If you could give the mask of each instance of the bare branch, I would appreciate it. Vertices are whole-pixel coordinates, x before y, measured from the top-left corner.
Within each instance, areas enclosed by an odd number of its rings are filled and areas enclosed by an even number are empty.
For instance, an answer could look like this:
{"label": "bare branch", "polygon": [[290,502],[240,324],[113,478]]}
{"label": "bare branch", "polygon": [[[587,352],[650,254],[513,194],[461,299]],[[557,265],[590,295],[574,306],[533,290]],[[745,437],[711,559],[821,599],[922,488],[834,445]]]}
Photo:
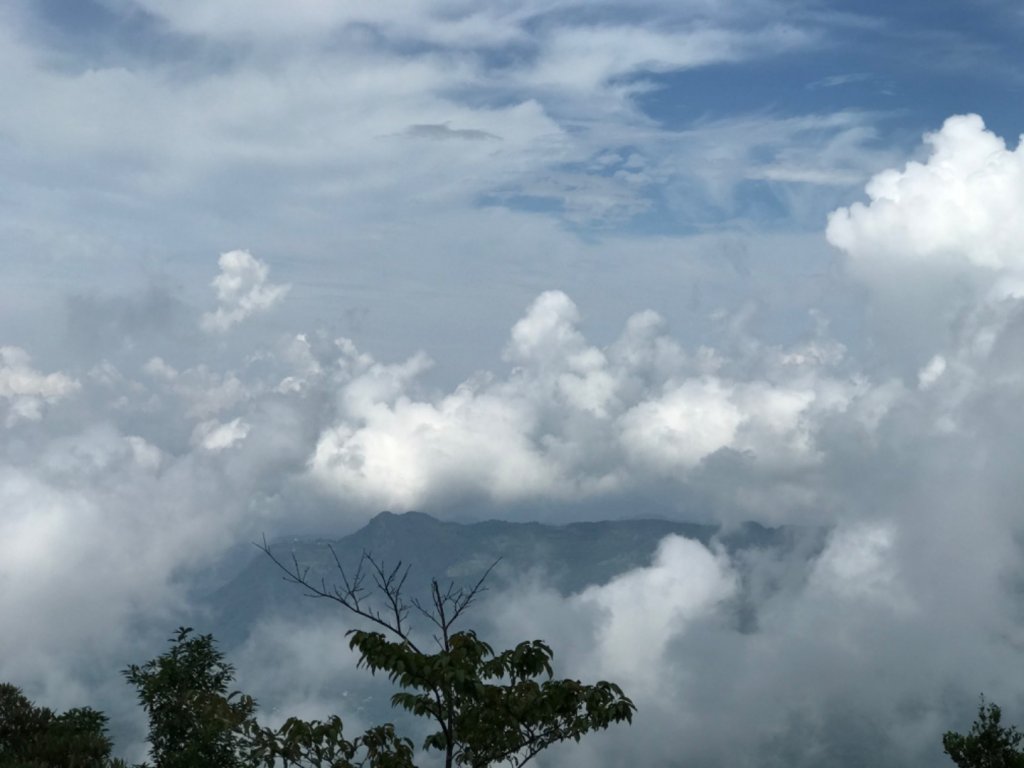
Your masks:
{"label": "bare branch", "polygon": [[[341,578],[342,586],[328,587],[325,579],[321,578],[319,587],[309,577],[310,566],[301,567],[293,551],[291,567],[284,563],[272,550],[264,536],[261,544],[255,543],[284,574],[282,578],[286,581],[303,587],[309,596],[334,601],[356,615],[368,620],[396,635],[414,651],[421,652],[411,638],[409,630],[404,621],[409,609],[401,596],[401,588],[405,580],[405,574],[395,583],[394,578],[399,569],[391,572],[389,579],[382,566],[365,553],[351,579],[346,574],[333,547],[328,544]],[[363,566],[365,559],[379,578],[378,585],[387,600],[393,618],[386,617],[379,611],[365,604],[364,599],[366,590],[362,585],[364,577]]]}
{"label": "bare branch", "polygon": [[443,594],[439,583],[436,579],[432,579],[430,606],[426,608],[420,600],[414,598],[410,601],[413,607],[441,631],[441,639],[434,638],[442,648],[447,648],[452,628],[463,613],[486,588],[485,582],[496,566],[502,561],[499,557],[485,571],[475,584],[469,588],[456,588],[455,583],[450,581]]}
{"label": "bare branch", "polygon": [[360,567],[365,562],[369,563],[374,573],[373,577],[378,590],[383,596],[393,617],[394,625],[401,630],[406,631],[405,623],[409,610],[409,606],[402,597],[402,591],[411,568],[409,564],[403,570],[401,560],[390,572],[386,569],[383,561],[377,562],[365,549],[360,560]]}

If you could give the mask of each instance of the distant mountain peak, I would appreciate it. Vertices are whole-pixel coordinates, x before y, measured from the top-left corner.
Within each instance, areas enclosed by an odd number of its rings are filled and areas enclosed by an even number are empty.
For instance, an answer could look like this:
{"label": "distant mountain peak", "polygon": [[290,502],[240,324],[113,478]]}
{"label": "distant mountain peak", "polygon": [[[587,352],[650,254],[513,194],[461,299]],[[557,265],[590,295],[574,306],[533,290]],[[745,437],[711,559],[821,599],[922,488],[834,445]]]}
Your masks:
{"label": "distant mountain peak", "polygon": [[389,510],[385,510],[377,514],[366,524],[365,528],[370,528],[386,526],[413,524],[440,524],[442,521],[426,513],[410,510],[403,513],[396,513]]}
{"label": "distant mountain peak", "polygon": [[[474,583],[491,566],[500,561],[489,582],[498,591],[521,580],[524,574],[537,573],[544,583],[565,596],[608,581],[625,572],[649,566],[664,536],[682,536],[738,554],[738,568],[747,560],[742,552],[762,549],[772,552],[803,551],[808,558],[824,546],[824,529],[771,528],[749,524],[725,530],[716,525],[652,519],[631,519],[569,523],[558,525],[493,520],[471,523],[449,522],[419,511],[399,513],[384,511],[374,516],[364,527],[341,538],[317,538],[285,537],[271,547],[287,564],[294,557],[301,568],[309,567],[314,578],[324,577],[329,584],[338,581],[336,558],[352,576],[366,553],[390,569],[400,563],[411,566],[414,574],[409,584],[410,594],[424,593],[433,578],[460,584]],[[240,644],[261,620],[276,613],[295,617],[310,609],[301,592],[285,581],[277,567],[261,552],[241,572],[209,596],[209,606],[218,617],[216,635]],[[754,627],[755,618],[743,614],[742,627]]]}

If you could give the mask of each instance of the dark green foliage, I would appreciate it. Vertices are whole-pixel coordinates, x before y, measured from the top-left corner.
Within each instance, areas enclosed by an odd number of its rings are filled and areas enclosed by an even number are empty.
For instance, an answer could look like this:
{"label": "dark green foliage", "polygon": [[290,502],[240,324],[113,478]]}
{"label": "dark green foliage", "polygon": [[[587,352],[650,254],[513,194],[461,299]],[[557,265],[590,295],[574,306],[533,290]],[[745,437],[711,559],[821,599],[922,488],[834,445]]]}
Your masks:
{"label": "dark green foliage", "polygon": [[1024,753],[1018,748],[1024,736],[1013,726],[1004,727],[1001,723],[1002,710],[995,704],[986,705],[982,697],[977,718],[966,735],[950,731],[943,736],[944,750],[960,768],[1024,768]]}
{"label": "dark green foliage", "polygon": [[412,768],[412,742],[398,737],[390,724],[373,728],[351,742],[343,737],[341,719],[334,715],[326,721],[305,721],[293,717],[277,730],[261,726],[255,719],[256,703],[251,697],[236,692],[227,694],[234,677],[234,668],[224,660],[211,635],[193,635],[191,628],[180,628],[166,653],[140,666],[134,664],[124,671],[125,677],[137,688],[139,699],[149,716],[150,753],[156,768],[271,768],[283,765],[298,768]]}
{"label": "dark green foliage", "polygon": [[130,665],[123,673],[128,681],[137,688],[139,700],[149,717],[150,754],[157,768],[194,768],[198,766],[217,766],[221,768],[239,768],[244,765],[240,757],[240,730],[253,714],[256,703],[249,697],[227,692],[234,675],[233,667],[225,662],[211,635],[192,635],[192,628],[180,628],[166,653],[142,665]]}
{"label": "dark green foliage", "polygon": [[28,746],[39,738],[40,734],[44,733],[53,714],[48,709],[35,707],[23,694],[21,690],[12,684],[0,684],[0,765],[6,765],[16,758],[20,758],[26,753]]}
{"label": "dark green foliage", "polygon": [[247,764],[256,768],[274,768],[279,765],[301,768],[357,768],[364,765],[373,768],[412,768],[412,745],[409,740],[397,736],[391,724],[371,728],[362,736],[350,741],[343,737],[341,718],[333,716],[326,721],[305,721],[292,717],[276,730],[259,726],[253,721],[245,731],[247,742]]}
{"label": "dark green foliage", "polygon": [[75,708],[58,715],[44,707],[37,707],[25,697],[19,688],[7,683],[0,685],[0,768],[101,768],[108,765],[111,743],[106,733],[107,718],[104,714],[90,708]]}
{"label": "dark green foliage", "polygon": [[589,686],[574,680],[552,680],[552,650],[541,641],[524,642],[498,655],[472,631],[451,633],[442,649],[432,655],[418,651],[407,641],[390,641],[380,632],[351,631],[349,645],[360,653],[360,665],[387,673],[390,680],[405,690],[394,695],[391,702],[418,716],[431,718],[440,728],[425,739],[424,748],[446,752],[447,762],[477,768],[507,761],[518,767],[552,744],[571,739],[578,742],[583,735],[618,722],[631,722],[635,707],[618,686],[603,681]]}

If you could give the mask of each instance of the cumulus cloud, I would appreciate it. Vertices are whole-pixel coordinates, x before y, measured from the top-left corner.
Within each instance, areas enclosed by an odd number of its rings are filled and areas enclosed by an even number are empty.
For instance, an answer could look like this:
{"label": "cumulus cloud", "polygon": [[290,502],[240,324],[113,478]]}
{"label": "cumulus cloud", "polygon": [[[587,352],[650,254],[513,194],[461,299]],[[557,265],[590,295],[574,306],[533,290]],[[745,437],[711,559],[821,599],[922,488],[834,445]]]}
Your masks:
{"label": "cumulus cloud", "polygon": [[857,274],[889,273],[889,267],[913,264],[928,269],[965,274],[994,286],[1000,295],[1017,295],[1024,267],[1019,243],[1024,235],[1024,224],[1016,214],[1024,202],[1024,147],[1008,148],[1004,140],[987,130],[981,117],[973,114],[948,118],[939,131],[924,136],[931,153],[925,162],[909,162],[902,170],[890,169],[876,175],[865,188],[869,201],[838,209],[830,216],[826,234],[830,242],[847,253]]}
{"label": "cumulus cloud", "polygon": [[[991,548],[1012,518],[1009,505],[991,504],[967,518],[956,507],[984,497],[989,472],[961,479],[941,469],[986,446],[1001,445],[983,403],[1010,379],[991,375],[992,365],[1017,365],[994,354],[1018,334],[1015,310],[1003,303],[979,316],[974,329],[990,333],[982,349],[970,331],[910,388],[867,377],[826,332],[784,347],[726,334],[719,348],[684,346],[651,310],[634,314],[612,342],[598,346],[588,339],[579,307],[562,291],[541,293],[512,326],[504,352],[507,369],[477,374],[441,393],[422,382],[433,364],[425,354],[385,364],[347,340],[316,334],[287,335],[236,358],[242,366],[153,356],[133,373],[106,363],[81,381],[81,397],[117,396],[185,427],[180,442],[161,429],[151,438],[106,426],[55,437],[34,433],[41,450],[31,458],[6,445],[0,480],[4,509],[0,577],[19,588],[5,591],[4,615],[26,616],[3,650],[9,667],[51,702],[79,703],[89,682],[77,672],[85,657],[33,639],[56,611],[64,617],[65,635],[119,663],[142,654],[132,639],[106,644],[103,626],[166,619],[185,603],[187,575],[216,563],[230,543],[302,524],[304,504],[322,507],[318,520],[336,519],[339,500],[351,526],[386,504],[423,505],[437,513],[461,498],[498,510],[505,504],[635,498],[653,487],[668,500],[701,494],[712,517],[735,519],[723,500],[731,493],[750,495],[743,514],[784,520],[793,508],[769,509],[802,488],[815,522],[837,524],[822,547],[728,556],[719,548],[676,537],[666,539],[648,565],[568,597],[527,581],[482,610],[497,638],[543,637],[554,643],[566,675],[615,679],[635,697],[644,716],[629,730],[558,754],[569,764],[611,764],[631,753],[719,762],[727,755],[761,756],[767,764],[811,765],[844,750],[841,724],[872,710],[884,690],[886,719],[853,754],[887,767],[921,758],[952,716],[937,708],[944,689],[961,692],[970,704],[979,680],[994,697],[1005,692],[991,672],[1010,658],[1014,620],[1000,614],[1014,547]],[[316,716],[339,710],[350,723],[362,722],[366,695],[339,639],[343,622],[294,627],[272,618],[251,636],[238,655],[245,687],[288,712]],[[948,563],[963,548],[991,556],[966,579],[935,564],[935,552]],[[957,441],[922,442],[923,426],[941,416],[961,425]],[[736,617],[741,605],[756,616],[744,629]],[[979,631],[947,626],[964,618]],[[320,673],[325,654],[333,657],[329,675]],[[973,599],[967,612],[951,595]],[[756,724],[738,734],[736,720]]]}
{"label": "cumulus cloud", "polygon": [[688,381],[673,389],[662,397],[640,403],[629,410],[623,417],[623,438],[629,452],[642,461],[652,462],[669,472],[696,465],[701,459],[722,448],[733,444],[738,429],[745,417],[716,379]]}
{"label": "cumulus cloud", "polygon": [[579,309],[563,292],[547,292],[538,297],[514,327],[504,356],[514,367],[505,378],[483,373],[465,381],[449,394],[428,399],[416,393],[415,380],[427,365],[419,356],[399,365],[382,365],[343,340],[335,380],[341,389],[338,423],[322,433],[310,463],[311,475],[334,493],[383,507],[409,508],[475,498],[504,502],[546,497],[581,499],[637,487],[653,477],[683,477],[715,453],[726,449],[750,455],[766,468],[793,468],[816,464],[815,424],[832,412],[864,412],[874,390],[863,382],[840,374],[798,350],[775,350],[772,382],[737,381],[726,363],[709,349],[689,355],[665,333],[657,316],[646,312],[631,318],[620,338],[603,350],[590,344],[579,329]]}
{"label": "cumulus cloud", "polygon": [[203,314],[201,322],[202,328],[209,332],[225,332],[252,315],[267,311],[281,301],[290,289],[290,285],[279,285],[268,282],[269,270],[268,266],[251,255],[248,251],[236,250],[221,254],[219,260],[220,274],[213,280],[212,285],[216,291],[219,306],[214,312]]}
{"label": "cumulus cloud", "polygon": [[1004,140],[986,128],[979,115],[959,115],[948,118],[939,130],[925,135],[926,158],[876,174],[865,188],[868,200],[836,209],[830,216],[825,236],[845,254],[848,273],[871,292],[871,319],[884,366],[903,367],[899,374],[908,378],[938,355],[955,355],[967,327],[978,333],[981,314],[998,315],[998,311],[984,308],[1023,294],[1024,268],[1018,245],[1024,232],[1016,212],[1024,201],[1024,147],[1008,148]]}
{"label": "cumulus cloud", "polygon": [[[567,764],[609,765],[632,761],[785,766],[926,764],[939,757],[938,735],[970,715],[979,689],[1012,709],[1021,703],[1011,675],[1024,633],[1019,609],[1022,410],[1024,308],[1012,284],[1020,270],[1009,243],[1014,225],[970,208],[989,193],[974,182],[983,177],[1012,197],[1018,157],[971,119],[960,119],[935,134],[931,159],[875,178],[867,203],[837,211],[828,228],[856,280],[843,288],[873,311],[896,298],[930,333],[893,374],[887,333],[853,339],[831,304],[781,343],[748,314],[710,306],[709,334],[676,327],[638,301],[633,316],[587,317],[567,291],[541,292],[511,325],[500,361],[449,385],[426,353],[382,353],[330,330],[292,331],[251,343],[238,335],[148,336],[134,355],[111,343],[100,358],[45,374],[20,347],[0,351],[0,394],[10,425],[0,445],[0,588],[0,672],[57,706],[85,703],[95,671],[145,657],[154,647],[110,629],[166,623],[231,549],[266,533],[345,532],[382,508],[417,506],[441,515],[565,519],[600,508],[622,515],[649,511],[733,523],[744,518],[827,527],[823,537],[780,551],[758,548],[735,555],[677,537],[665,540],[650,564],[571,596],[526,581],[487,608],[496,634],[516,641],[530,635],[552,640],[566,671],[581,678],[610,677],[636,695],[642,714],[632,728],[558,754]],[[243,650],[242,663],[267,675],[257,686],[306,714],[347,708],[315,673],[345,626],[329,623],[292,638],[287,626],[269,621]],[[279,301],[284,287],[270,283],[266,265],[234,251],[214,283],[220,305],[205,323],[210,330],[226,329]],[[956,318],[907,301],[908,283],[941,297],[951,274],[962,292]],[[882,276],[896,267],[907,280],[885,294]],[[460,142],[490,151],[505,142]],[[438,339],[437,348],[458,347],[459,337]],[[729,269],[741,275],[744,261],[734,254]],[[195,323],[174,311],[166,323]],[[340,664],[329,680],[349,682]],[[99,312],[94,301],[75,311]]]}
{"label": "cumulus cloud", "polygon": [[[1022,702],[1013,675],[1024,633],[1019,612],[1023,307],[1022,155],[973,116],[956,116],[926,138],[924,155],[905,166],[879,139],[884,116],[853,110],[687,118],[653,110],[673,101],[665,74],[770,58],[830,42],[821,9],[771,0],[658,0],[636,4],[550,0],[513,3],[128,0],[81,4],[92,25],[68,21],[56,5],[14,1],[0,8],[5,188],[0,323],[0,527],[0,673],[55,707],[125,701],[119,667],[152,654],[192,592],[207,589],[229,553],[262,534],[345,533],[384,507],[419,506],[442,516],[564,519],[613,513],[832,525],[823,544],[732,556],[685,539],[667,539],[650,564],[573,596],[526,584],[495,602],[496,634],[550,638],[569,674],[618,679],[642,707],[635,726],[560,752],[555,764],[924,765],[940,761],[938,735],[969,722],[979,689],[1017,714]],[[271,619],[243,647],[239,666],[263,679],[252,688],[299,715],[338,711],[353,728],[349,667],[323,664],[343,657],[342,621],[302,629]],[[182,255],[207,253],[242,234],[256,253],[295,252],[289,271],[299,302],[246,250],[222,254],[213,307],[205,305],[209,266]],[[822,254],[810,238],[758,232],[767,205],[789,225],[810,226],[838,204],[826,232],[838,255]],[[754,235],[632,236],[651,216],[680,229],[751,227]],[[235,328],[276,307],[290,313],[254,347]],[[883,167],[854,205],[850,190]],[[139,278],[175,289],[134,290]]]}
{"label": "cumulus cloud", "polygon": [[20,420],[40,420],[44,406],[57,402],[70,396],[78,390],[80,385],[76,380],[62,373],[53,373],[45,374],[33,368],[31,364],[31,356],[24,350],[17,347],[6,346],[0,348],[0,399],[6,400],[7,410],[5,420],[8,426]]}

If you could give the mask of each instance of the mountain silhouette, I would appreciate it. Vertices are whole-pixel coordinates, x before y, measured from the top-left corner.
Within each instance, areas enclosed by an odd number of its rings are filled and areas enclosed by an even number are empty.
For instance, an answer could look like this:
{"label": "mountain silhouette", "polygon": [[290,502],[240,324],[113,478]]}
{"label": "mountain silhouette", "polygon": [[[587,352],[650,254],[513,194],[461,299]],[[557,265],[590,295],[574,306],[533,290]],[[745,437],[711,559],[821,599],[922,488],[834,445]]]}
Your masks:
{"label": "mountain silhouette", "polygon": [[[316,584],[340,584],[335,556],[351,578],[365,552],[389,569],[401,564],[411,569],[405,591],[408,597],[424,596],[432,579],[458,586],[475,583],[491,566],[495,566],[486,583],[491,593],[499,592],[529,573],[563,594],[570,594],[650,563],[660,541],[666,536],[677,535],[720,546],[733,556],[760,550],[783,551],[823,537],[803,529],[769,528],[751,522],[728,530],[712,525],[651,519],[580,522],[558,525],[492,520],[474,523],[447,522],[421,512],[394,513],[385,511],[374,517],[365,527],[343,538],[280,538],[268,544],[272,555],[285,564],[297,563]],[[258,552],[236,576],[206,598],[205,611],[212,616],[215,635],[230,646],[242,642],[261,617],[283,614],[297,618],[314,610],[315,601],[305,598],[303,588],[287,582],[281,569],[264,553]],[[747,615],[740,622],[748,626],[753,616]]]}

